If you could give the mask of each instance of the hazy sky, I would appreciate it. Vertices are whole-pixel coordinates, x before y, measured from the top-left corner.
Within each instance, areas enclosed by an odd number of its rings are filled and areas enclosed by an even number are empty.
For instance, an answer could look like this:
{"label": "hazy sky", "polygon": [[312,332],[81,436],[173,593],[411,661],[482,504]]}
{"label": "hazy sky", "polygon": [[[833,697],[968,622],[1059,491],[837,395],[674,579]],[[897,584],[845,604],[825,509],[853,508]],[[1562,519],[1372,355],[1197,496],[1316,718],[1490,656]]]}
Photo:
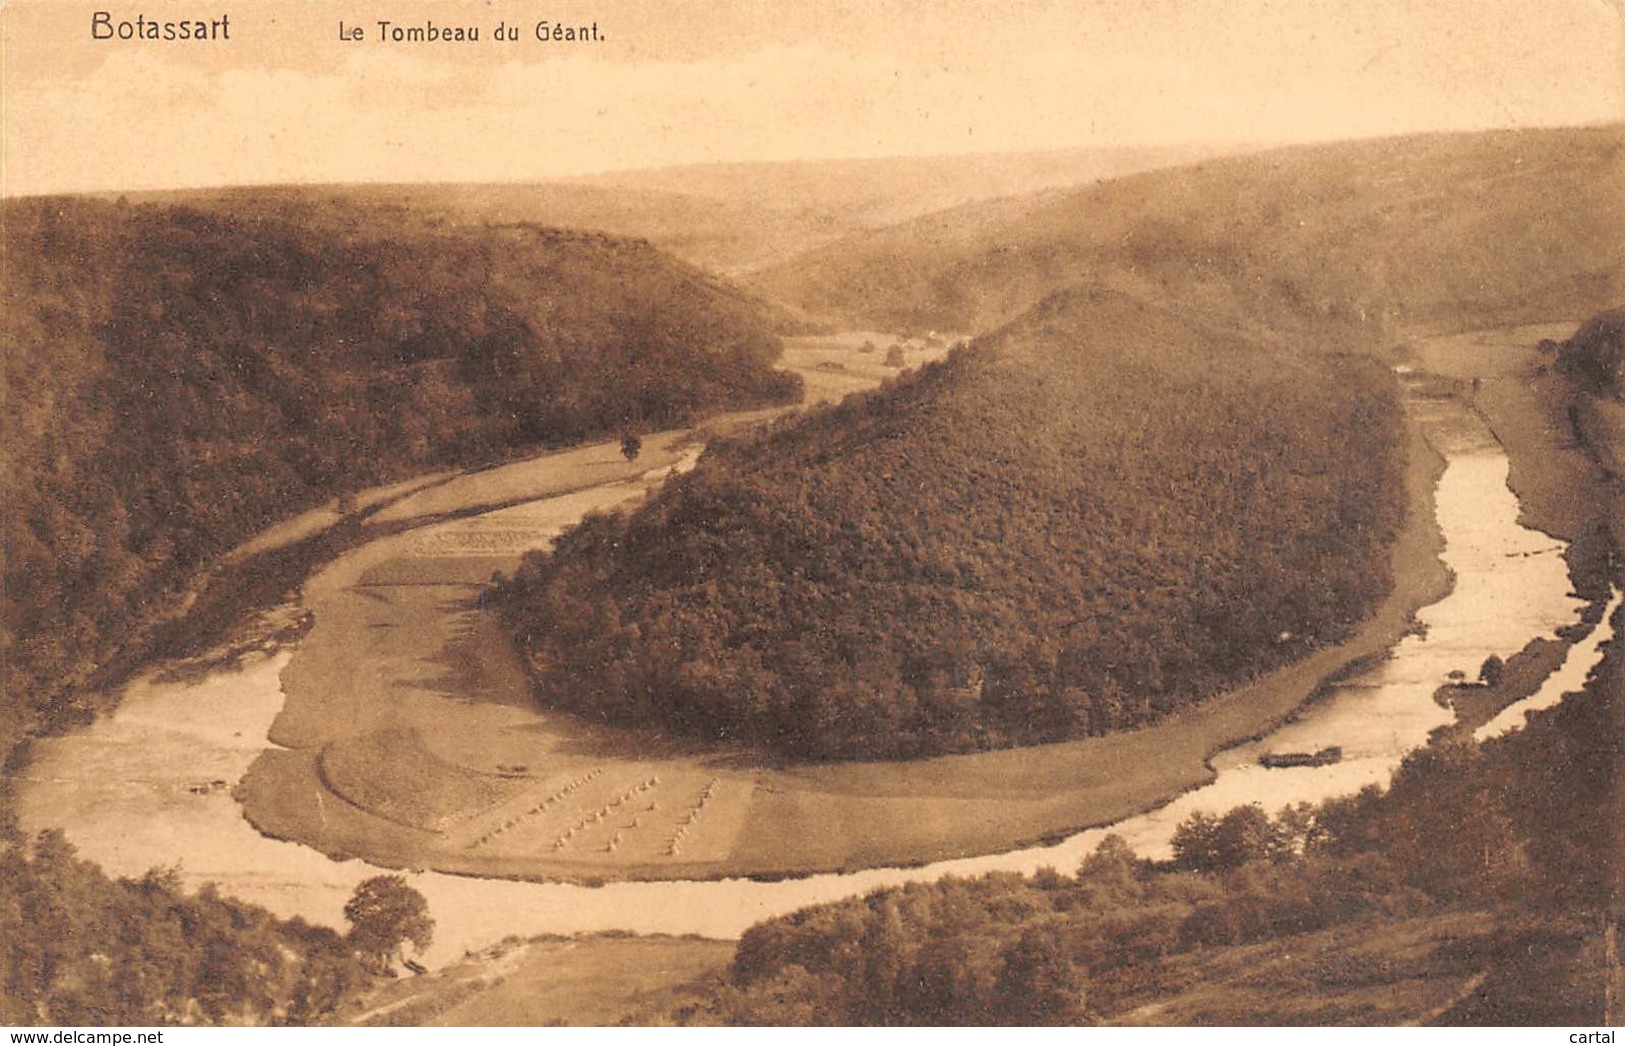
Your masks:
{"label": "hazy sky", "polygon": [[[454,0],[437,3],[303,0],[0,0],[4,29],[3,187],[6,193],[297,181],[527,180],[613,169],[693,162],[1024,150],[1093,145],[1311,140],[1423,130],[1588,123],[1625,119],[1625,26],[1617,0],[691,0],[682,3],[615,0]],[[96,9],[122,20],[230,19],[230,39],[200,42],[93,41],[90,26]],[[379,18],[403,25],[478,26],[478,44],[389,43],[377,40]],[[599,44],[539,43],[533,31],[539,18],[599,26]],[[490,39],[499,21],[521,28],[518,42]],[[340,42],[339,21],[366,34],[360,42]]]}

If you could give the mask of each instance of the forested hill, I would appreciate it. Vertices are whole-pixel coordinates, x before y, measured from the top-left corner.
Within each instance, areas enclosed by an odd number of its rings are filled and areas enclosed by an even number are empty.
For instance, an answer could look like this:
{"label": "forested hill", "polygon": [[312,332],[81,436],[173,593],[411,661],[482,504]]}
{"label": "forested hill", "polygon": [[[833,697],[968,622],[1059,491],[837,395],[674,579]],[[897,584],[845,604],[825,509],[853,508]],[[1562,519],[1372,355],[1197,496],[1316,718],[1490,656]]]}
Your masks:
{"label": "forested hill", "polygon": [[0,334],[5,359],[3,472],[5,705],[0,721],[7,744],[41,712],[61,711],[60,694],[141,634],[141,624],[216,555],[263,526],[337,493],[444,465],[488,463],[523,447],[679,424],[702,412],[793,400],[799,383],[772,367],[780,349],[771,320],[755,300],[640,242],[530,226],[444,228],[408,210],[325,204],[231,213],[170,203],[138,205],[56,197],[4,203],[5,269]]}
{"label": "forested hill", "polygon": [[613,721],[654,723],[710,738],[747,740],[802,758],[903,757],[1047,741],[1126,728],[1177,710],[1343,634],[1387,588],[1385,550],[1400,517],[1398,409],[1379,366],[1245,334],[1137,297],[1097,288],[1056,294],[1011,327],[900,383],[757,441],[714,447],[697,468],[631,517],[591,517],[549,556],[534,555],[498,595],[529,656],[543,701]]}
{"label": "forested hill", "polygon": [[1424,136],[1287,149],[1121,178],[1095,186],[972,205],[839,241],[758,275],[756,287],[809,311],[887,330],[916,326],[963,331],[987,330],[1014,317],[1054,289],[1110,271],[1118,281],[1175,296],[1194,309],[1226,311],[1277,329],[1318,330],[1323,339],[1338,325],[1390,333],[1396,328],[1447,330],[1588,315],[1625,298],[1625,260],[1618,251],[1618,229],[1625,226],[1625,126]]}

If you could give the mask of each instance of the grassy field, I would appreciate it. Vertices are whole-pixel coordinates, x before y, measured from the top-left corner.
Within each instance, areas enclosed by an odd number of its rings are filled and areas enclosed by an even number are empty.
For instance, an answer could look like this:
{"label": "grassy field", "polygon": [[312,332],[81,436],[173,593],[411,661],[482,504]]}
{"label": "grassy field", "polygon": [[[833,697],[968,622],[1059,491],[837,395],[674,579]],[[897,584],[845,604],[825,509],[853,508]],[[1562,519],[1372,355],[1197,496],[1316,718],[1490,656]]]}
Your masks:
{"label": "grassy field", "polygon": [[680,1006],[689,985],[701,978],[720,975],[732,957],[733,943],[699,938],[593,936],[506,942],[428,975],[400,981],[358,1001],[355,1011],[342,1016],[345,1024],[369,1026],[594,1026],[665,1024],[669,1014]]}
{"label": "grassy field", "polygon": [[1154,983],[1133,985],[1111,1001],[1106,1024],[1178,1026],[1247,1025],[1377,1026],[1569,1023],[1574,1013],[1593,1009],[1602,987],[1602,958],[1580,928],[1553,924],[1539,925],[1519,914],[1484,910],[1400,919],[1369,917],[1327,930],[1255,944],[1201,950],[1161,963]]}

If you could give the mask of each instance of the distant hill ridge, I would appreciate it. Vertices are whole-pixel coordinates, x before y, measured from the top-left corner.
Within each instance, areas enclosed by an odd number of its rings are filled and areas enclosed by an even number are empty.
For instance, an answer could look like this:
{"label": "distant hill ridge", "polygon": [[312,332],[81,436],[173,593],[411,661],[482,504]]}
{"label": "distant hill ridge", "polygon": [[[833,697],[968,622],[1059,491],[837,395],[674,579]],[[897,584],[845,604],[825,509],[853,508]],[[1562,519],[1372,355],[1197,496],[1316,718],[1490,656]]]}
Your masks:
{"label": "distant hill ridge", "polygon": [[1266,326],[1354,325],[1376,339],[1405,330],[1441,330],[1588,315],[1625,297],[1625,266],[1618,229],[1625,227],[1625,125],[1607,127],[1433,135],[1288,148],[1130,175],[1089,187],[979,203],[850,237],[759,273],[752,285],[808,312],[866,326],[986,330],[1007,321],[1057,289],[1085,279],[1131,280],[1179,301],[1240,311]]}
{"label": "distant hill ridge", "polygon": [[1092,147],[1050,151],[776,162],[700,164],[589,175],[567,183],[621,191],[674,193],[728,207],[742,200],[773,215],[776,237],[753,256],[728,266],[731,271],[748,272],[857,231],[881,227],[969,203],[1094,182],[1135,172],[1177,166],[1215,155],[1246,151],[1246,146],[1197,143],[1171,146]]}
{"label": "distant hill ridge", "polygon": [[1080,149],[1032,153],[699,165],[616,172],[543,182],[447,184],[308,185],[138,193],[130,199],[223,208],[232,213],[275,206],[391,207],[434,216],[441,225],[527,223],[597,230],[617,236],[640,237],[688,261],[720,273],[751,272],[861,230],[878,227],[970,202],[1095,181],[1136,171],[1191,162],[1235,147],[1185,146]]}

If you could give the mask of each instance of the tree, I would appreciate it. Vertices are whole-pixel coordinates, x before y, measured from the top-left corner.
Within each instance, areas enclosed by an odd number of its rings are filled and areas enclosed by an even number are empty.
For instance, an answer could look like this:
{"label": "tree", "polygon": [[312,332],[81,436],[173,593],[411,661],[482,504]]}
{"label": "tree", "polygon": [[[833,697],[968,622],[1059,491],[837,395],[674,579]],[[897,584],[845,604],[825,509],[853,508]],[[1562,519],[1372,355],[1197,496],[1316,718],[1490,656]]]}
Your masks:
{"label": "tree", "polygon": [[1085,984],[1056,926],[1042,924],[1028,927],[1015,942],[1004,950],[993,999],[1005,1010],[1003,1017],[1015,1024],[1047,1026],[1079,1024],[1085,1019]]}
{"label": "tree", "polygon": [[1504,661],[1497,654],[1490,654],[1482,664],[1479,675],[1480,680],[1485,686],[1494,687],[1498,685],[1504,675],[1505,667]]}
{"label": "tree", "polygon": [[641,437],[635,434],[627,433],[621,439],[620,445],[622,454],[629,461],[635,461],[641,453],[642,443]]}
{"label": "tree", "polygon": [[906,365],[906,357],[902,345],[894,343],[888,350],[884,359],[884,365],[888,367],[900,368]]}
{"label": "tree", "polygon": [[399,875],[383,875],[370,878],[362,882],[344,908],[344,916],[350,924],[349,942],[357,952],[372,957],[378,968],[386,969],[392,960],[398,957],[404,944],[409,941],[420,951],[431,944],[434,922],[429,916],[426,899]]}
{"label": "tree", "polygon": [[1176,828],[1172,841],[1176,866],[1199,872],[1223,872],[1238,868],[1251,861],[1265,859],[1277,860],[1291,854],[1291,841],[1258,805],[1251,804],[1233,809],[1221,818],[1200,812],[1194,813]]}
{"label": "tree", "polygon": [[1147,865],[1120,834],[1113,833],[1106,836],[1092,853],[1083,859],[1076,874],[1082,899],[1090,905],[1117,906],[1137,903],[1145,893],[1140,873]]}

